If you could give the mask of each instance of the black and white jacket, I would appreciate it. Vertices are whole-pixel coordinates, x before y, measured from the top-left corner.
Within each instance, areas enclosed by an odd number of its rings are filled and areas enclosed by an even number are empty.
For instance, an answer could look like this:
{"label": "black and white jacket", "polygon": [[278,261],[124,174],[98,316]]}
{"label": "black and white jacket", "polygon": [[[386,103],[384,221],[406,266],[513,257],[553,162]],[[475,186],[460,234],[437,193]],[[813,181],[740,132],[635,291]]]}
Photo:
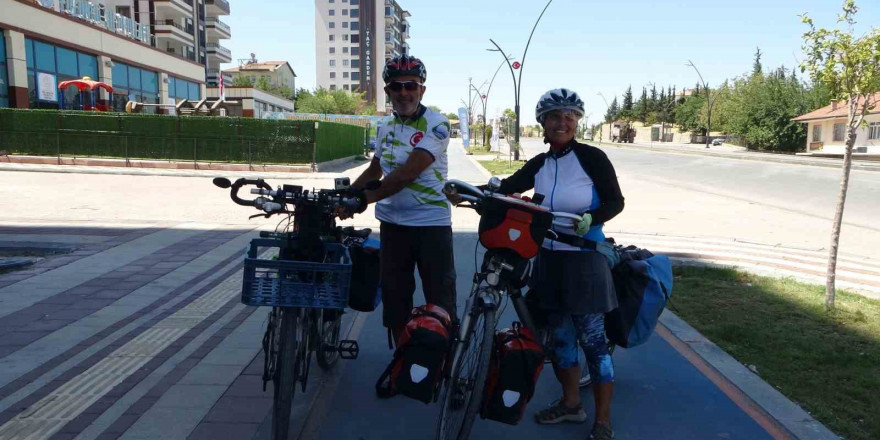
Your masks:
{"label": "black and white jacket", "polygon": [[[527,162],[520,170],[502,181],[500,192],[506,194],[521,193],[534,188],[536,194],[545,195],[541,205],[551,210],[579,214],[590,213],[592,217],[592,225],[583,238],[595,241],[604,241],[603,225],[622,211],[624,207],[624,199],[613,166],[604,152],[595,147],[572,140],[564,149],[555,154],[552,150],[536,156]],[[583,249],[548,239],[544,241],[543,247],[552,250],[565,250],[571,251]],[[568,228],[553,227],[559,232],[573,234],[575,230]]]}

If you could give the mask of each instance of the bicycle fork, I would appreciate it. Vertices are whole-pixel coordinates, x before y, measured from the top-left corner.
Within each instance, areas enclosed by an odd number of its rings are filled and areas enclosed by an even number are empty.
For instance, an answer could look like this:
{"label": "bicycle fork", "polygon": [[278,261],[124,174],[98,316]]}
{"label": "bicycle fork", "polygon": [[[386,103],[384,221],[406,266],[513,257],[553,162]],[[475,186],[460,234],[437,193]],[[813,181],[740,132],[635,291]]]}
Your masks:
{"label": "bicycle fork", "polygon": [[452,374],[457,371],[464,352],[470,342],[472,334],[475,330],[474,325],[479,315],[487,308],[497,309],[498,297],[501,295],[493,288],[479,289],[479,283],[474,282],[471,293],[466,301],[464,314],[456,336],[452,343],[452,359],[450,368],[447,369],[447,378],[452,378]]}

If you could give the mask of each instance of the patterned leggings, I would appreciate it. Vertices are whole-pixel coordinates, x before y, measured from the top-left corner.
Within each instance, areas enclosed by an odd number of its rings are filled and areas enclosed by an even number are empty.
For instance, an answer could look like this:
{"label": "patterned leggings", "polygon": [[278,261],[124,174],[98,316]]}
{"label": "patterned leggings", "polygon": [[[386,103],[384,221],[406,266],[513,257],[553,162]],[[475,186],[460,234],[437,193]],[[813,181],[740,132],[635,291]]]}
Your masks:
{"label": "patterned leggings", "polygon": [[569,315],[569,319],[564,319],[561,325],[554,330],[554,344],[552,358],[557,367],[562,369],[571,368],[578,365],[578,345],[584,350],[590,375],[595,383],[605,383],[612,382],[614,377],[613,365],[607,342],[605,338],[604,321],[604,314]]}

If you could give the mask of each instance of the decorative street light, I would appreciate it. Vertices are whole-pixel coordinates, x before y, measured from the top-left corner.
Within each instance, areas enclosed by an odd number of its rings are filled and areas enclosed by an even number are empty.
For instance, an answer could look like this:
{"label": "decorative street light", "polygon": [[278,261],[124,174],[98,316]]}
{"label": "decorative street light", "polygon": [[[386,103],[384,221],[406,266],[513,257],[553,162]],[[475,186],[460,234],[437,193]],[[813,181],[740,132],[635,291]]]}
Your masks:
{"label": "decorative street light", "polygon": [[[515,131],[515,140],[514,159],[519,161],[520,135],[520,104],[521,78],[524,64],[529,45],[535,30],[540,20],[547,9],[553,0],[549,0],[536,21],[531,32],[523,53],[521,62],[515,62],[516,67],[510,63],[509,59],[505,55],[505,61],[508,65],[513,79],[515,103],[516,124]],[[494,40],[489,39],[496,48],[486,50],[500,52],[503,57],[505,53]],[[514,70],[519,70],[519,78],[516,77]]]}
{"label": "decorative street light", "polygon": [[[472,89],[476,91],[479,98],[480,96],[483,106],[483,121],[484,125],[483,134],[483,144],[485,147],[486,141],[485,126],[487,119],[488,98],[491,90],[492,85],[497,75],[504,63],[512,59],[512,56],[508,55],[505,60],[500,64],[493,75],[492,79],[488,83],[488,88],[484,94],[480,89],[483,87],[477,88],[471,85]],[[484,85],[486,84],[484,81]]]}
{"label": "decorative street light", "polygon": [[707,83],[703,79],[702,75],[696,66],[689,59],[686,66],[692,67],[697,73],[703,85],[706,92],[708,105],[706,137],[706,148],[710,148],[710,144],[711,114],[713,106],[715,101],[711,95],[710,90]]}

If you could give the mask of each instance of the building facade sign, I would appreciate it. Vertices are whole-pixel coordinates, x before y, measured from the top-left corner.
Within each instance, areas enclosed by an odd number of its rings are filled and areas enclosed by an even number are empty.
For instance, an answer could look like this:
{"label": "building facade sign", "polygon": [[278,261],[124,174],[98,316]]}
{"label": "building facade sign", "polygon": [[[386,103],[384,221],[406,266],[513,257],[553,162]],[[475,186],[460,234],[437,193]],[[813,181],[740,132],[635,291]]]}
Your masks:
{"label": "building facade sign", "polygon": [[57,94],[57,83],[56,76],[52,74],[43,72],[37,72],[37,95],[39,100],[43,101],[56,102],[58,101]]}
{"label": "building facade sign", "polygon": [[376,82],[375,75],[376,71],[375,60],[376,11],[376,1],[360,1],[360,46],[362,57],[362,61],[360,71],[360,83],[359,90],[366,93],[365,99],[368,103],[376,103]]}
{"label": "building facade sign", "polygon": [[103,4],[86,0],[42,0],[38,3],[44,7],[57,10],[68,15],[95,25],[103,27],[110,31],[142,42],[146,44],[151,44],[151,36],[148,26],[144,26],[128,17],[113,13]]}

